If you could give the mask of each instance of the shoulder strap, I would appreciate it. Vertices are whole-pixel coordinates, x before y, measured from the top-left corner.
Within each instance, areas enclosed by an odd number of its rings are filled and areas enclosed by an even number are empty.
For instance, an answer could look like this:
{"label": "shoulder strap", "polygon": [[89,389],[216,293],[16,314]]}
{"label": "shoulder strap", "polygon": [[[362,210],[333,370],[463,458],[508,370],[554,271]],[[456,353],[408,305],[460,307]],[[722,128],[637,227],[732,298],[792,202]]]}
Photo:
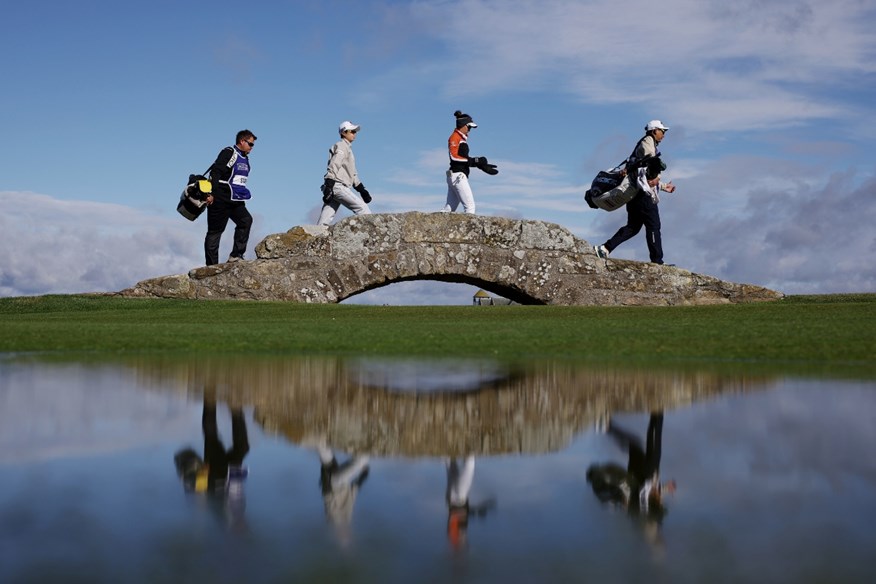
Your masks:
{"label": "shoulder strap", "polygon": [[634,161],[636,157],[636,150],[637,152],[639,146],[647,137],[647,135],[645,135],[637,142],[633,150],[630,155],[627,159],[629,161]]}
{"label": "shoulder strap", "polygon": [[[232,150],[232,155],[227,164],[227,168],[232,168],[237,160],[237,151],[233,147],[229,146],[224,148],[223,150],[228,149]],[[203,176],[207,176],[210,171],[212,167],[212,163],[205,172]]]}
{"label": "shoulder strap", "polygon": [[639,140],[631,153],[627,159],[618,166],[625,165],[629,173],[631,168],[637,168],[644,159],[649,158],[646,156],[639,160],[636,156],[636,152],[639,146],[648,136],[647,134]]}

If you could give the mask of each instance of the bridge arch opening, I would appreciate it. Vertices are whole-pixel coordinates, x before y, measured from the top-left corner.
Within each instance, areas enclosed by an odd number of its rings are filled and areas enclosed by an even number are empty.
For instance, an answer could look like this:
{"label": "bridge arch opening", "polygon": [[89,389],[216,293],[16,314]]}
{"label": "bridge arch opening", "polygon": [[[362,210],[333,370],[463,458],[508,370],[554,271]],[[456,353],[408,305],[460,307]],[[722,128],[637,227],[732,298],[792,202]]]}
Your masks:
{"label": "bridge arch opening", "polygon": [[485,291],[495,298],[523,305],[545,305],[543,301],[539,300],[517,290],[475,277],[465,277],[457,275],[449,275],[438,277],[431,275],[424,276],[400,278],[365,287],[361,290],[340,299],[338,303],[351,304],[425,305],[463,305],[472,303],[472,298],[479,289]]}

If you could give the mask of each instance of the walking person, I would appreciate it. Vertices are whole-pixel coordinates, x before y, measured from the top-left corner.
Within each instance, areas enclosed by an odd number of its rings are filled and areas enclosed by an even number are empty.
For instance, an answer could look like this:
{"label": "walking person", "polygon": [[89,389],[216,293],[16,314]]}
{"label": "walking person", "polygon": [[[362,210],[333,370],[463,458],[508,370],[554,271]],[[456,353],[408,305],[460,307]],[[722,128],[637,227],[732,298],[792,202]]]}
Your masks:
{"label": "walking person", "polygon": [[319,225],[327,226],[332,222],[341,204],[357,215],[372,213],[368,205],[372,199],[370,194],[359,179],[355,163],[355,159],[351,146],[361,127],[349,121],[343,121],[339,127],[340,140],[329,149],[329,158],[322,188],[323,196],[323,205],[318,222]]}
{"label": "walking person", "polygon": [[496,166],[489,163],[486,157],[469,157],[468,136],[471,130],[478,127],[470,115],[457,110],[454,114],[456,121],[456,127],[448,140],[450,167],[446,174],[448,187],[446,203],[441,212],[454,212],[462,203],[464,212],[468,214],[475,214],[476,206],[468,179],[470,167],[477,167],[489,174],[494,175],[498,173]]}
{"label": "walking person", "polygon": [[205,199],[208,206],[207,229],[205,240],[205,251],[206,265],[217,265],[220,241],[229,219],[235,224],[234,239],[228,262],[242,260],[247,246],[253,219],[244,203],[252,197],[247,183],[251,168],[249,156],[257,138],[251,131],[245,129],[237,133],[234,147],[225,147],[218,155],[209,172],[212,185],[212,193]]}
{"label": "walking person", "polygon": [[615,190],[637,189],[636,195],[626,204],[627,212],[627,223],[622,227],[605,243],[594,247],[594,251],[601,258],[606,258],[622,243],[635,236],[644,225],[650,261],[656,264],[664,264],[661,234],[661,226],[658,207],[660,190],[670,193],[675,192],[675,186],[671,183],[660,182],[660,172],[666,168],[660,160],[658,146],[669,129],[659,120],[652,120],[645,127],[645,135],[639,141],[625,169],[626,174],[622,182]]}

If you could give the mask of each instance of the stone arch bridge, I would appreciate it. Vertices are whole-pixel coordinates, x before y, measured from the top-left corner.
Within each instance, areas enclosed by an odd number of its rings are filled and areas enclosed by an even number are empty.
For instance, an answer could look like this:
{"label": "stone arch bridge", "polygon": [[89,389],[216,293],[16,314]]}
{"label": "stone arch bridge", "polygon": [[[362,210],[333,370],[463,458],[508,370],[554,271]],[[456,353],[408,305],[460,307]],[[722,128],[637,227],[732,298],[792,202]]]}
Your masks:
{"label": "stone arch bridge", "polygon": [[776,300],[783,294],[758,286],[728,282],[679,268],[625,260],[599,259],[590,244],[558,225],[540,221],[460,214],[410,212],[349,217],[329,227],[297,226],[284,233],[269,235],[256,246],[257,259],[197,268],[183,275],[174,275],[145,280],[119,293],[124,296],[222,299],[280,300],[313,303],[336,303],[363,292],[401,281],[428,280],[471,284],[524,305],[673,305],[731,303]]}

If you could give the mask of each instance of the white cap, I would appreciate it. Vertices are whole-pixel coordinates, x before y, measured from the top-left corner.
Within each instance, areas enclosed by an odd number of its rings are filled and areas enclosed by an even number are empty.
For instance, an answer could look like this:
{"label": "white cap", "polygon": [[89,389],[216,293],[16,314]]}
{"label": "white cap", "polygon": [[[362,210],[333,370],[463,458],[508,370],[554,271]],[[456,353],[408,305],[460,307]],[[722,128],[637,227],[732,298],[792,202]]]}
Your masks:
{"label": "white cap", "polygon": [[340,124],[339,128],[339,132],[342,133],[346,131],[354,130],[358,131],[360,128],[359,124],[358,126],[349,121],[345,121]]}
{"label": "white cap", "polygon": [[646,132],[651,131],[656,129],[660,129],[665,131],[669,130],[669,127],[664,125],[660,120],[651,120],[645,127]]}

